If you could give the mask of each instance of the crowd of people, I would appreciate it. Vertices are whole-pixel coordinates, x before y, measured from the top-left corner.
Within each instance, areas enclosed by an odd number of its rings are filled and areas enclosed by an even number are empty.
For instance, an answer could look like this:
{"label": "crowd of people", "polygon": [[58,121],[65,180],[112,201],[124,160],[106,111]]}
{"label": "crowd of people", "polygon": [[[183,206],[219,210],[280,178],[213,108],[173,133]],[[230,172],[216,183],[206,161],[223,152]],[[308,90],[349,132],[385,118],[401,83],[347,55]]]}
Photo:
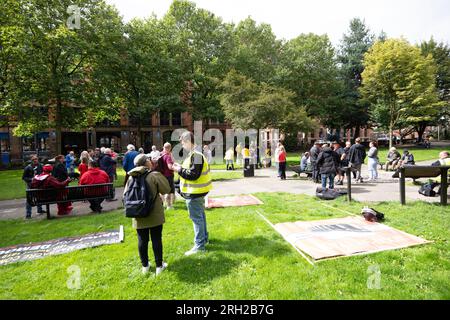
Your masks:
{"label": "crowd of people", "polygon": [[[142,148],[136,151],[134,145],[128,145],[123,160],[123,168],[126,174],[124,189],[124,196],[128,190],[131,181],[144,174],[150,195],[154,202],[146,216],[139,218],[133,218],[132,225],[136,230],[138,238],[138,250],[144,275],[149,272],[148,244],[151,238],[156,267],[156,276],[168,267],[163,258],[162,232],[165,221],[165,210],[171,210],[175,201],[175,172],[179,178],[179,193],[185,199],[188,213],[194,228],[194,246],[184,254],[190,256],[206,250],[206,246],[209,242],[209,234],[207,228],[205,210],[205,198],[212,186],[209,164],[212,158],[205,147],[202,153],[194,143],[194,135],[190,132],[185,132],[180,138],[180,142],[188,154],[182,164],[175,163],[170,143],[165,143],[161,152],[154,145],[150,154],[145,154]],[[98,148],[81,152],[78,162],[74,152],[70,151],[66,156],[60,155],[55,158],[55,165],[41,165],[37,155],[31,156],[31,163],[25,167],[22,178],[29,189],[62,189],[69,185],[74,179],[76,166],[79,173],[78,181],[79,185],[90,185],[112,183],[116,177],[117,154],[106,148]],[[67,215],[71,213],[73,208],[70,202],[58,203],[58,215]],[[100,213],[102,209],[101,205],[103,199],[89,200],[91,211]],[[27,201],[26,206],[26,218],[31,219],[31,206]],[[39,215],[46,212],[39,205],[37,209]]]}
{"label": "crowd of people", "polygon": [[[378,154],[378,145],[376,141],[370,141],[368,153],[365,148],[361,143],[361,139],[357,138],[352,146],[350,141],[345,142],[345,147],[339,142],[335,141],[330,144],[325,143],[321,141],[316,141],[314,145],[309,151],[304,153],[300,160],[300,172],[311,172],[312,176],[311,179],[316,183],[321,183],[323,188],[334,189],[334,185],[343,185],[346,174],[346,168],[350,167],[354,179],[360,183],[364,183],[361,170],[367,157],[369,181],[375,182],[379,179],[378,170],[378,166],[382,166]],[[404,148],[402,156],[394,146],[389,151],[385,165],[385,171],[396,170],[404,165],[415,165],[414,155]],[[283,171],[283,167],[281,167],[280,171]],[[278,147],[276,153],[280,150]]]}

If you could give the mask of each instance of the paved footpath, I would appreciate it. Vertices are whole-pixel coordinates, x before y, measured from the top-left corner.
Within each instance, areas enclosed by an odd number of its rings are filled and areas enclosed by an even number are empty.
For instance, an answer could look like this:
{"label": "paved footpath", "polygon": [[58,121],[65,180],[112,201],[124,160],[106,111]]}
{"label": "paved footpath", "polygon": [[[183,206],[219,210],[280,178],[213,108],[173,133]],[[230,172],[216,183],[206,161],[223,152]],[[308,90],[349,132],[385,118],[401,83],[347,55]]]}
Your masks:
{"label": "paved footpath", "polygon": [[[284,192],[296,194],[304,194],[314,196],[317,185],[305,178],[295,178],[293,172],[287,172],[287,180],[282,181],[277,178],[277,173],[275,168],[255,170],[255,177],[249,178],[229,180],[225,180],[218,182],[213,182],[213,189],[210,193],[210,196],[220,196],[246,194],[251,194],[261,192]],[[356,183],[352,185],[352,198],[357,201],[364,202],[399,201],[399,188],[398,179],[392,178],[393,172],[386,172],[379,169],[379,181],[375,183],[372,182]],[[25,199],[0,201],[0,220],[24,218],[25,214]],[[419,186],[412,186],[412,179],[407,179],[406,192],[407,201],[420,200],[431,202],[439,202],[441,198],[437,197],[432,198],[423,196],[418,193]],[[109,202],[103,202],[104,211],[109,211],[118,209],[122,207],[122,198],[123,188],[116,188],[117,201]],[[89,208],[89,203],[79,202],[74,203],[73,216],[93,214]],[[368,171],[367,166],[362,166],[363,177],[367,182],[368,176]],[[36,216],[36,208],[33,208],[33,218],[45,219],[47,215]],[[56,205],[51,205],[51,215],[56,217],[57,209]],[[422,165],[429,165],[432,161],[419,163]],[[345,186],[339,186],[339,188],[345,188]]]}

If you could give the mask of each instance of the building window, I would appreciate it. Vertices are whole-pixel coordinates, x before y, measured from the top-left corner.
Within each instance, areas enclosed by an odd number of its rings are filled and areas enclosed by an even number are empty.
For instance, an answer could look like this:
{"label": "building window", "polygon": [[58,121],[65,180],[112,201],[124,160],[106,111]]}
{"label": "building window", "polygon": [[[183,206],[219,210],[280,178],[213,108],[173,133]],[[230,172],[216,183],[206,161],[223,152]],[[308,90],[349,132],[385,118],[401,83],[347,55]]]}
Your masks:
{"label": "building window", "polygon": [[181,112],[171,113],[172,119],[172,126],[180,126],[182,125],[182,121]]}
{"label": "building window", "polygon": [[170,126],[170,113],[166,112],[160,112],[160,125],[163,126]]}

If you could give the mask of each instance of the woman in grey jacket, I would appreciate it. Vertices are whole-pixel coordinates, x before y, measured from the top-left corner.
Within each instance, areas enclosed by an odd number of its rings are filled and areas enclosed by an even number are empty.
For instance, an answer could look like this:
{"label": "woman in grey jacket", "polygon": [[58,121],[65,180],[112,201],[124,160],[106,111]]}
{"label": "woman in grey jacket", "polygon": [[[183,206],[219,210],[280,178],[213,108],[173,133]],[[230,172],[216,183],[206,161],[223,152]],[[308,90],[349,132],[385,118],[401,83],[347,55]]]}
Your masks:
{"label": "woman in grey jacket", "polygon": [[369,177],[369,181],[376,181],[378,177],[377,166],[379,161],[378,154],[377,143],[373,141],[369,144],[370,149],[368,153],[368,159]]}

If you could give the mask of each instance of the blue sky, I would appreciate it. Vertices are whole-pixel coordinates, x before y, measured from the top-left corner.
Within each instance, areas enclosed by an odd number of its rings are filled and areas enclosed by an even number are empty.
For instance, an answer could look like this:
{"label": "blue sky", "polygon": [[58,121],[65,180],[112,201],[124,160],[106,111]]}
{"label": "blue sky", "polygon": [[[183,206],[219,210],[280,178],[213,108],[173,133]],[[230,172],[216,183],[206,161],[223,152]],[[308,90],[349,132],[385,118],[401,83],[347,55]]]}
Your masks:
{"label": "blue sky", "polygon": [[[413,44],[428,39],[432,36],[438,41],[450,42],[450,0],[379,0],[375,1],[361,0],[311,0],[307,1],[299,0],[194,0],[198,7],[204,8],[219,16],[226,22],[237,22],[249,16],[258,22],[265,22],[271,24],[273,30],[278,38],[290,39],[302,33],[307,33],[311,32],[319,34],[327,33],[333,43],[337,44],[348,27],[351,18],[358,17],[365,19],[366,23],[375,34],[379,34],[382,29],[391,37],[398,37],[403,36]],[[114,4],[126,22],[135,17],[147,17],[153,12],[159,17],[165,14],[173,0],[106,0],[107,3]]]}

